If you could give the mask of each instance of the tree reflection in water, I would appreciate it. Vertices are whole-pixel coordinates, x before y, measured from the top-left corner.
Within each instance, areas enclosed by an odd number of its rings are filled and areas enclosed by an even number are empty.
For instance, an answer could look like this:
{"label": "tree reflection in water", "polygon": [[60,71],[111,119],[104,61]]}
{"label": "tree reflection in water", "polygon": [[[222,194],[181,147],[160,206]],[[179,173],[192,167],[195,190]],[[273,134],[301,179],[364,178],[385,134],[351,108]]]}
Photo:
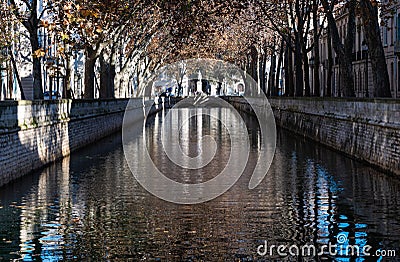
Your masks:
{"label": "tree reflection in water", "polygon": [[[90,259],[137,260],[141,259],[222,261],[267,259],[257,256],[257,247],[266,240],[274,244],[303,245],[309,243],[320,245],[336,242],[336,236],[342,232],[346,233],[350,244],[369,245],[376,249],[398,249],[400,242],[400,211],[398,207],[400,199],[400,184],[398,180],[305,139],[279,129],[276,155],[270,170],[261,185],[252,191],[248,191],[248,182],[258,156],[257,152],[260,141],[258,125],[253,118],[246,116],[252,148],[248,166],[245,173],[231,190],[215,200],[197,205],[177,205],[165,202],[149,194],[137,183],[129,170],[124,157],[120,134],[116,134],[78,152],[67,158],[36,173],[18,180],[0,189],[0,257],[8,260],[22,258],[27,261],[33,260]],[[198,182],[209,179],[223,168],[222,164],[228,157],[229,136],[219,122],[206,117],[187,122],[190,126],[179,134],[183,150],[195,154],[198,136],[194,135],[201,126],[201,132],[215,137],[220,149],[215,159],[204,170],[196,172],[180,170],[169,162],[159,145],[163,113],[159,113],[146,127],[145,133],[150,152],[159,169],[168,173],[169,177],[177,180]],[[344,257],[335,259],[342,261],[359,261],[355,258]],[[140,147],[143,140],[142,133],[135,142]],[[182,108],[177,116],[187,113]],[[334,259],[325,254],[328,260]]]}

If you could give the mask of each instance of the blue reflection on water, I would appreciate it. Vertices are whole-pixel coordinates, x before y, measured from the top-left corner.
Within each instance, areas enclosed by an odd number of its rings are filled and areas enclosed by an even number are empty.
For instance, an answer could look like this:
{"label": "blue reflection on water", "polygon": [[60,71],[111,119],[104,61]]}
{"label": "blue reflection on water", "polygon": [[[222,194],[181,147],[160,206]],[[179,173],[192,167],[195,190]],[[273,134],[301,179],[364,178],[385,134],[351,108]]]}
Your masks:
{"label": "blue reflection on water", "polygon": [[[271,174],[275,179],[266,180],[255,191],[233,190],[216,200],[197,206],[174,206],[153,198],[132,182],[133,178],[125,164],[120,142],[108,146],[108,139],[94,146],[92,151],[73,154],[71,161],[56,164],[46,169],[34,179],[18,183],[18,187],[7,186],[0,191],[0,202],[6,207],[0,210],[0,255],[9,259],[22,259],[26,261],[53,261],[70,259],[81,260],[106,260],[110,257],[130,258],[134,261],[141,260],[185,260],[224,261],[254,259],[255,248],[267,238],[273,242],[314,243],[319,246],[330,243],[334,244],[339,233],[344,232],[348,239],[343,245],[357,245],[361,248],[369,244],[379,248],[398,246],[399,241],[395,238],[399,231],[398,216],[399,183],[384,175],[335,153],[283,133],[277,149],[282,151],[274,163],[275,168]],[[333,258],[325,254],[326,261],[370,261],[370,258],[345,256]],[[247,188],[248,181],[244,178],[237,188]],[[154,143],[156,152],[157,139],[156,135],[148,138]],[[107,216],[100,210],[103,205],[107,210]],[[383,224],[386,232],[376,230]],[[13,201],[20,208],[10,206]],[[149,134],[157,134],[151,128]],[[170,170],[170,166],[166,164],[165,169]],[[365,170],[371,173],[365,177]]]}

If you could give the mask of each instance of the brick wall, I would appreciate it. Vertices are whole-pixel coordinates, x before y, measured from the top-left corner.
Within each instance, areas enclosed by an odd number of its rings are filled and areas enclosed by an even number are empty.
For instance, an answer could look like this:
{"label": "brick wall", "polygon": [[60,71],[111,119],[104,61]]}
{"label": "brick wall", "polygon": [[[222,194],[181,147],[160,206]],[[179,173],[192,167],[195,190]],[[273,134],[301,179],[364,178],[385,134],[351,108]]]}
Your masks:
{"label": "brick wall", "polygon": [[[51,101],[10,101],[0,103],[0,186],[29,172],[63,157],[80,148],[121,129],[124,113],[128,103],[128,99],[120,100],[96,100],[88,101],[84,100],[78,101],[65,100]],[[130,104],[130,110],[137,111],[138,119],[143,119],[143,103],[148,108],[152,107],[153,102],[149,100],[144,102],[143,99],[135,99]]]}
{"label": "brick wall", "polygon": [[[310,138],[321,143],[355,158],[364,161],[400,176],[400,101],[384,99],[374,100],[345,99],[291,98],[268,99],[274,112],[277,125],[303,136]],[[241,110],[246,111],[251,111],[251,108],[243,98],[227,98],[229,102]]]}

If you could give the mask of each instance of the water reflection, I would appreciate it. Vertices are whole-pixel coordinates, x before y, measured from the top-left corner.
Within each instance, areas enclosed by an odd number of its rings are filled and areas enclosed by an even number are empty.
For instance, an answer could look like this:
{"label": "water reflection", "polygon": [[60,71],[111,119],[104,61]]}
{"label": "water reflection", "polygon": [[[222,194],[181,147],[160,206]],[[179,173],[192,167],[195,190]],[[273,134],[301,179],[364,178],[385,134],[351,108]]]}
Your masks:
{"label": "water reflection", "polygon": [[[313,243],[320,246],[329,243],[337,244],[337,235],[345,233],[348,240],[345,244],[364,246],[369,245],[375,249],[398,249],[400,242],[400,212],[398,208],[400,197],[400,182],[371,168],[281,130],[278,133],[277,151],[269,173],[260,186],[249,192],[247,186],[258,156],[257,151],[260,145],[259,129],[255,120],[247,116],[251,150],[249,163],[244,174],[233,188],[215,200],[199,205],[175,205],[160,200],[146,192],[135,180],[129,170],[124,157],[119,134],[109,137],[37,173],[23,178],[0,189],[0,257],[6,260],[17,259],[28,261],[55,261],[64,259],[83,260],[116,260],[207,261],[298,260],[294,258],[260,257],[256,248],[266,240],[272,244],[302,244]],[[157,166],[177,181],[203,181],[213,176],[227,159],[226,150],[229,145],[229,136],[223,127],[209,119],[192,119],[187,129],[182,129],[178,137],[183,150],[193,155],[197,154],[198,131],[214,136],[219,146],[217,157],[204,169],[208,172],[198,173],[174,168],[162,152],[159,142],[164,113],[160,113],[146,126],[144,134],[139,132],[137,142],[139,147],[145,138]],[[343,261],[377,261],[383,258],[330,257],[326,252],[319,259]],[[177,117],[188,112],[180,111]]]}

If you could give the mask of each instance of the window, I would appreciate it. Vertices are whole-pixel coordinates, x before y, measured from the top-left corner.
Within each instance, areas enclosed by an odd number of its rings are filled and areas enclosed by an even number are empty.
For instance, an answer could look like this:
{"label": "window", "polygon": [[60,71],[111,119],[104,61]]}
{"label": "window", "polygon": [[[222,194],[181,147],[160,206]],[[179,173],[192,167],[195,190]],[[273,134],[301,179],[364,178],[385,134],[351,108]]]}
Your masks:
{"label": "window", "polygon": [[397,19],[396,32],[396,41],[399,41],[400,39],[400,15],[397,15]]}
{"label": "window", "polygon": [[394,78],[395,80],[394,71],[394,64],[395,63],[391,62],[390,67],[391,71],[390,69],[390,81],[391,89],[393,92],[394,88]]}
{"label": "window", "polygon": [[[398,76],[400,76],[400,62],[399,60],[397,68],[398,72]],[[397,80],[398,91],[400,91],[400,80],[399,82],[400,79]]]}
{"label": "window", "polygon": [[353,86],[354,84],[354,89],[357,93],[357,75],[355,70],[354,69],[353,74],[355,79],[354,80],[354,81]]}
{"label": "window", "polygon": [[390,35],[391,37],[390,44],[393,45],[394,45],[394,33],[395,29],[394,31],[395,26],[394,24],[394,20],[392,17],[390,20],[391,31]]}
{"label": "window", "polygon": [[388,45],[388,31],[386,26],[384,26],[383,29],[383,45],[386,46]]}

